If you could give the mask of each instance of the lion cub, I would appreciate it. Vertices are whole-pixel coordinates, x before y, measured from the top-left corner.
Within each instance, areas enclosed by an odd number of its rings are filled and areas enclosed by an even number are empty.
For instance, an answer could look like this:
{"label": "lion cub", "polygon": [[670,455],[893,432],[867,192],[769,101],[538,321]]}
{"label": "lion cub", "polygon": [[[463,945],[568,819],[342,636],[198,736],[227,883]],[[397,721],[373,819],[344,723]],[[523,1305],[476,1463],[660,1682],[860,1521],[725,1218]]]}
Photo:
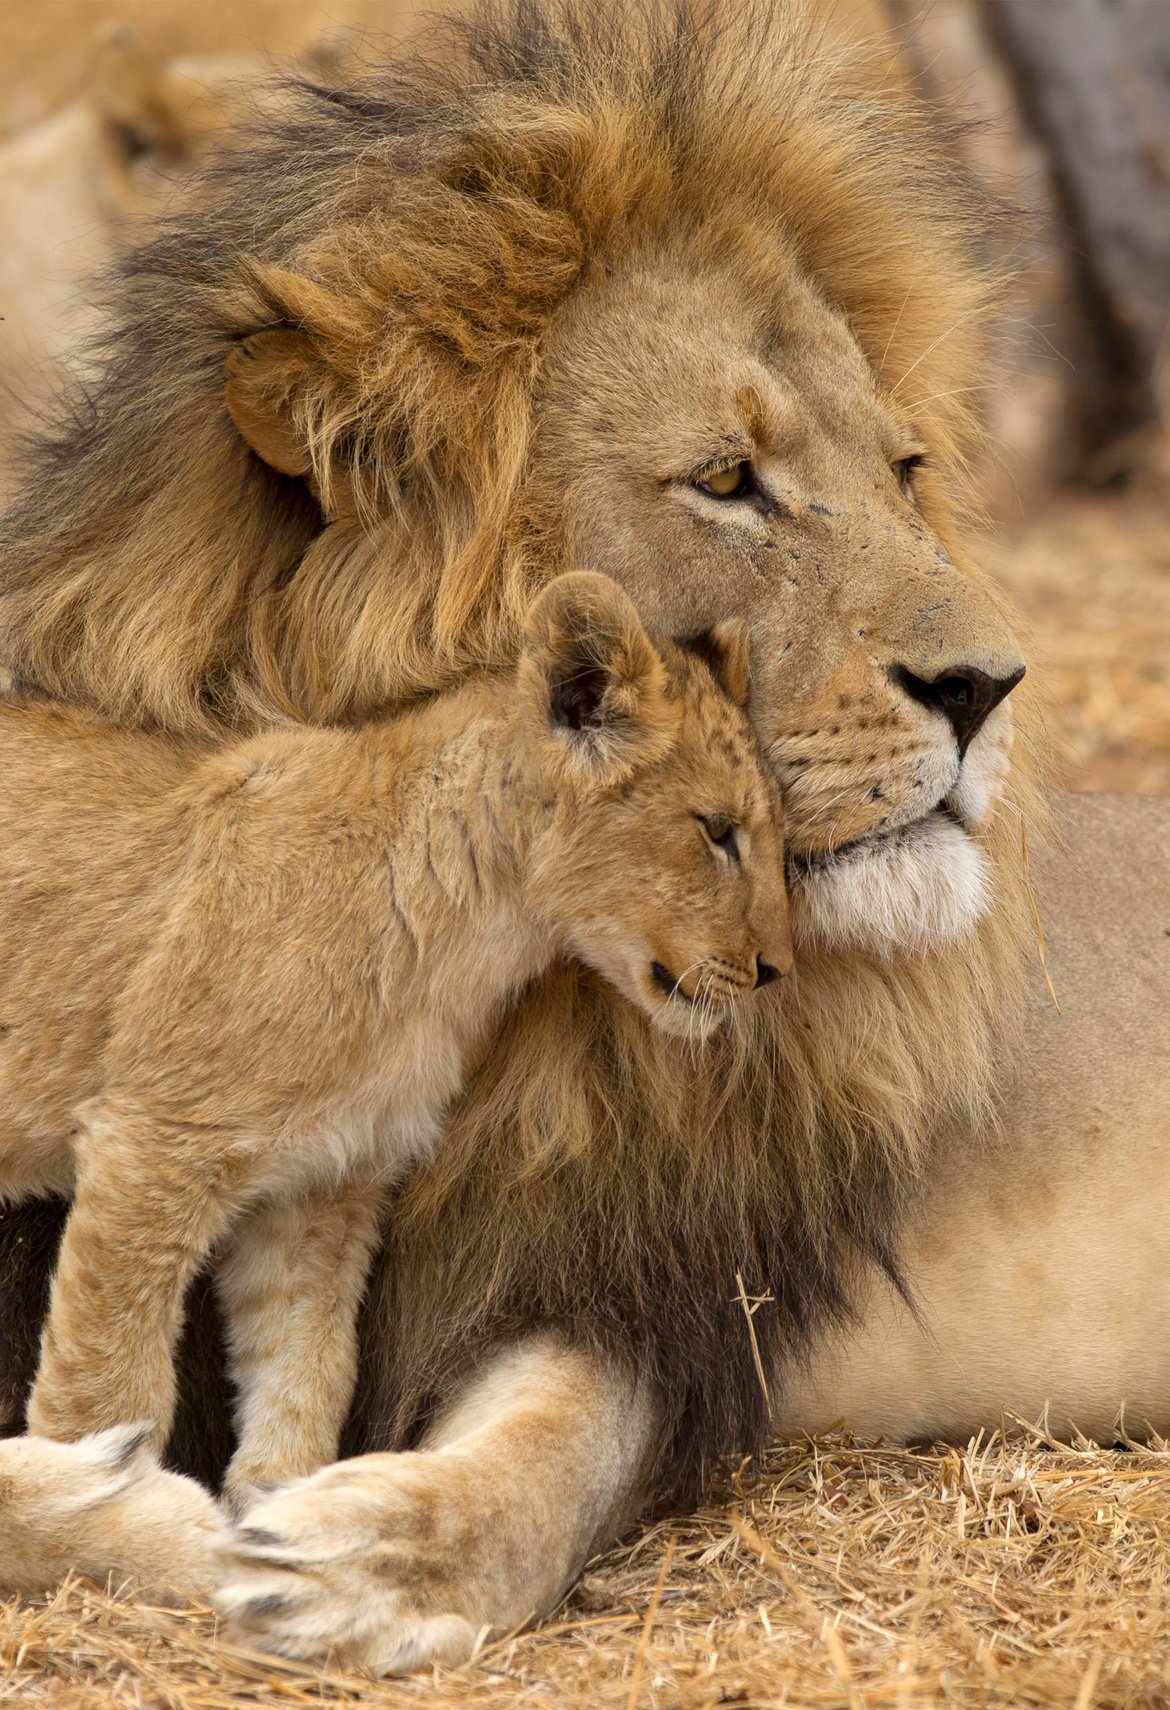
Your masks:
{"label": "lion cub", "polygon": [[741,623],[724,624],[690,649],[652,643],[628,598],[606,577],[581,573],[559,577],[531,605],[522,655],[511,679],[483,677],[401,715],[358,728],[283,728],[218,748],[114,729],[85,714],[32,700],[0,707],[4,818],[0,847],[0,1196],[60,1190],[73,1194],[28,1418],[32,1432],[67,1440],[123,1420],[148,1419],[161,1446],[173,1409],[173,1356],[186,1286],[214,1248],[231,1339],[240,1439],[228,1491],[240,1503],[256,1484],[299,1476],[332,1459],[355,1377],[355,1323],[384,1189],[427,1152],[507,1002],[556,957],[578,955],[669,1032],[702,1035],[737,1001],[790,965],[778,807],[745,718],[748,637]]}

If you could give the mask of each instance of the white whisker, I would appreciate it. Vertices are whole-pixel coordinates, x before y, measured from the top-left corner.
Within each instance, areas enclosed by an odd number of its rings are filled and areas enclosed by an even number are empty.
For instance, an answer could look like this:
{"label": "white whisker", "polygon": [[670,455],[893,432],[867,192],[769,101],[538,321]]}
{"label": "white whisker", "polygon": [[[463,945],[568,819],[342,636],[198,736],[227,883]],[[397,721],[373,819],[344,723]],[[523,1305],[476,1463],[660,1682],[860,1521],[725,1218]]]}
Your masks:
{"label": "white whisker", "polygon": [[911,285],[907,290],[891,329],[878,366],[879,375],[883,371],[888,354],[913,288]]}
{"label": "white whisker", "polygon": [[969,310],[952,323],[944,332],[939,334],[920,354],[891,389],[891,396],[895,396],[900,388],[919,365],[930,356],[935,349],[950,336],[966,321],[976,314],[985,313],[984,305],[981,304]]}
{"label": "white whisker", "polygon": [[[706,957],[701,957],[685,968],[677,978],[671,990],[670,997],[679,994],[682,982],[689,974],[702,968],[706,961]],[[681,995],[687,995],[684,991]]]}

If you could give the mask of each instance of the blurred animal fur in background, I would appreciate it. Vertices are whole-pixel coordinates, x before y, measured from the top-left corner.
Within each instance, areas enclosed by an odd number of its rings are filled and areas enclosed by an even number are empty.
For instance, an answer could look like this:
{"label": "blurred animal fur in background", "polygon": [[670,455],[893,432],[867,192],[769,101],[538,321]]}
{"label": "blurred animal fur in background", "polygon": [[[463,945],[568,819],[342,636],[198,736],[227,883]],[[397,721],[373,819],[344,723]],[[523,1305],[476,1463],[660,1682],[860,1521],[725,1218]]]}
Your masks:
{"label": "blurred animal fur in background", "polygon": [[[189,191],[194,173],[258,110],[281,99],[272,68],[260,55],[208,53],[162,58],[146,51],[129,28],[108,25],[95,33],[85,86],[70,103],[0,142],[0,378],[0,501],[10,487],[12,455],[21,436],[34,429],[49,400],[72,379],[91,382],[100,370],[100,354],[93,346],[102,326],[103,275],[149,216],[175,213]],[[336,74],[349,45],[341,38],[305,56],[302,67],[308,76]]]}

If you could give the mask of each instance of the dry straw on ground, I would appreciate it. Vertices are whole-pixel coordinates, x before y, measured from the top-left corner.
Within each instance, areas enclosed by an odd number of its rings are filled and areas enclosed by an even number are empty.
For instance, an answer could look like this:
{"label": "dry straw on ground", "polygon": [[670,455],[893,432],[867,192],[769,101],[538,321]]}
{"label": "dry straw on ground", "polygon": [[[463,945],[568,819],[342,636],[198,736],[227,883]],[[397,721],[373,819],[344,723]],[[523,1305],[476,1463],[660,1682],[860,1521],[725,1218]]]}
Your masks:
{"label": "dry straw on ground", "polygon": [[79,1581],[43,1602],[0,1607],[0,1702],[60,1710],[285,1710],[327,1702],[390,1707],[426,1703],[438,1710],[543,1710],[805,1706],[834,1710],[962,1705],[1044,1710],[1170,1705],[1170,1449],[1052,1448],[1036,1432],[955,1451],[854,1446],[846,1437],[775,1450],[762,1476],[734,1484],[698,1516],[651,1525],[593,1565],[570,1599],[543,1627],[488,1647],[468,1668],[384,1683],[288,1670],[217,1646],[214,1619],[204,1612],[174,1613],[117,1601]]}

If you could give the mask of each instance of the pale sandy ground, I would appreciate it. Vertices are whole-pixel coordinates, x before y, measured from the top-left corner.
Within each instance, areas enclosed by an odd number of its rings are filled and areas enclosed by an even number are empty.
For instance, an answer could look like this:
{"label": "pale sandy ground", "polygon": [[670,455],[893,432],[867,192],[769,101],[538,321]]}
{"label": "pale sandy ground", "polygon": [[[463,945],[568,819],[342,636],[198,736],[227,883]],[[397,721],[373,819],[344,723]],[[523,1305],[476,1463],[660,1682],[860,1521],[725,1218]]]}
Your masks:
{"label": "pale sandy ground", "polygon": [[1032,630],[1031,663],[1051,706],[1051,730],[1066,754],[1067,780],[1075,788],[1157,793],[1170,793],[1170,484],[1151,478],[1116,496],[1058,494],[1030,520],[1003,525],[981,553],[1016,600]]}

